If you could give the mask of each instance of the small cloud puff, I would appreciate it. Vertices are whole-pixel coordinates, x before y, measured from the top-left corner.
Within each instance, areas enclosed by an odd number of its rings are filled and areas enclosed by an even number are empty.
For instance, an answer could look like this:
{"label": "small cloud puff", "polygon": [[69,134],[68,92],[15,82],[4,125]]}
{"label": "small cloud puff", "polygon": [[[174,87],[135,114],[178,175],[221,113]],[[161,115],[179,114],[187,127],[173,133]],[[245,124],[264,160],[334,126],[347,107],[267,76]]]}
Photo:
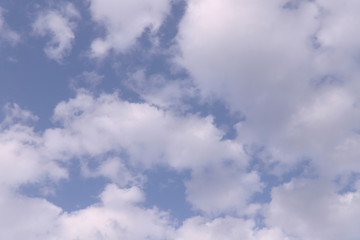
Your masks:
{"label": "small cloud puff", "polygon": [[91,57],[101,58],[106,56],[110,50],[114,50],[116,52],[123,52],[127,50],[135,44],[138,37],[140,37],[144,30],[148,28],[155,33],[170,10],[170,0],[156,0],[150,1],[134,0],[130,1],[122,0],[90,0],[90,8],[92,19],[104,27],[106,31],[105,37],[96,39],[92,42],[91,49]]}
{"label": "small cloud puff", "polygon": [[47,57],[60,63],[62,62],[64,57],[68,55],[71,50],[73,42],[75,38],[74,30],[76,27],[76,22],[80,17],[79,13],[71,3],[69,3],[60,6],[58,9],[53,9],[41,11],[38,15],[37,18],[33,24],[33,29],[34,33],[42,37],[46,36],[50,36],[50,41],[46,45],[44,49]]}

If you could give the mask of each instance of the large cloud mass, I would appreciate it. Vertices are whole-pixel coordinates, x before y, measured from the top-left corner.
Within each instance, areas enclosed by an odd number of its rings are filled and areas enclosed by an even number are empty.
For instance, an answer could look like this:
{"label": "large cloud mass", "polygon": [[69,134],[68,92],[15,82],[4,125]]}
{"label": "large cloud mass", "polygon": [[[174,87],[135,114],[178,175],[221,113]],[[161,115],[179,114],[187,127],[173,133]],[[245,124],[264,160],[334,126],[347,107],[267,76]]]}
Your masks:
{"label": "large cloud mass", "polygon": [[177,39],[181,53],[177,58],[177,62],[186,68],[199,88],[203,97],[207,99],[219,99],[225,101],[232,110],[242,112],[245,116],[245,120],[237,124],[238,141],[248,146],[258,146],[249,150],[269,166],[276,166],[273,173],[282,175],[284,169],[278,166],[292,165],[298,161],[310,161],[310,168],[303,172],[306,176],[317,180],[293,182],[272,190],[272,199],[268,208],[268,224],[284,229],[287,233],[300,239],[352,239],[359,234],[352,223],[358,215],[356,199],[358,187],[356,178],[352,178],[359,170],[358,156],[359,88],[356,80],[359,76],[357,54],[359,46],[355,32],[358,16],[354,11],[360,5],[355,1],[260,1],[231,1],[195,0],[188,2],[188,8],[181,23]]}
{"label": "large cloud mass", "polygon": [[[110,57],[121,62],[111,65],[118,70],[123,89],[114,89],[106,93],[97,89],[106,84],[112,73],[100,71],[102,62],[86,62],[86,71],[74,66],[73,72],[83,71],[72,83],[73,97],[61,100],[54,108],[51,123],[41,129],[35,127],[39,117],[15,104],[6,104],[0,127],[0,239],[98,240],[103,239],[156,240],[217,239],[234,240],[351,240],[360,238],[357,221],[360,217],[359,110],[359,64],[360,36],[357,32],[359,2],[354,0],[189,0],[180,5],[181,1],[158,0],[154,1],[90,0],[82,2],[87,8],[80,14],[73,4],[59,3],[53,8],[39,10],[31,26],[35,34],[49,38],[44,48],[47,57],[60,63],[72,52],[77,24],[84,19],[95,24],[85,52],[90,48],[90,59]],[[175,219],[171,209],[165,210],[148,201],[147,182],[151,182],[151,173],[159,169],[172,172],[183,189],[179,194],[187,204],[186,219]],[[80,178],[102,180],[102,192],[96,196],[97,202],[73,211],[57,206],[49,197],[63,181],[71,184],[76,167]],[[19,42],[19,35],[5,23],[4,12],[0,12],[0,40]],[[156,58],[150,53],[140,61],[130,49],[143,44],[140,38],[146,38],[149,51],[156,45]],[[174,29],[175,41],[169,40],[172,49],[165,49],[157,42],[168,28]],[[236,123],[214,106],[218,103],[230,114],[241,116]],[[160,177],[159,189],[173,180],[161,173]],[[221,127],[222,120],[234,131],[231,138]],[[38,189],[38,194],[27,194],[24,189],[29,186]],[[168,15],[181,15],[180,6],[185,6],[182,18]],[[140,63],[155,60],[148,66]],[[170,67],[160,73],[163,66]],[[118,91],[127,93],[120,97]]]}
{"label": "large cloud mass", "polygon": [[[200,0],[188,2],[188,8],[180,27],[178,41],[181,53],[177,61],[189,71],[204,97],[224,99],[234,111],[241,111],[247,119],[238,124],[238,140],[244,143],[264,146],[271,151],[271,155],[276,159],[288,162],[304,157],[316,158],[320,161],[339,161],[335,168],[354,169],[352,157],[345,159],[343,149],[351,142],[356,145],[359,114],[357,93],[358,85],[355,81],[359,73],[356,68],[357,60],[353,53],[358,50],[358,44],[351,35],[357,16],[349,9],[356,9],[357,3],[353,1],[340,2],[336,1],[233,1],[229,0],[223,1]],[[350,156],[354,155],[349,151]]]}

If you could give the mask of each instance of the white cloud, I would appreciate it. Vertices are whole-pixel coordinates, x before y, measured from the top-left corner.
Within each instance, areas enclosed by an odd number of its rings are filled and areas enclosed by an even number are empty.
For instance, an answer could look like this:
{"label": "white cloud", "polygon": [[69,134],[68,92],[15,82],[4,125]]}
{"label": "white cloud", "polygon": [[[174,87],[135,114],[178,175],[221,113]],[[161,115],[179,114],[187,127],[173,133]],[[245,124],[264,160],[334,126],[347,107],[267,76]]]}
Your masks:
{"label": "white cloud", "polygon": [[196,239],[217,240],[219,239],[230,240],[244,239],[249,240],[289,240],[293,238],[288,237],[278,229],[275,228],[271,229],[256,229],[255,224],[252,220],[247,220],[235,218],[227,216],[223,218],[217,218],[213,220],[209,220],[205,218],[199,217],[190,218],[184,222],[182,226],[178,229],[177,233],[176,240]]}
{"label": "white cloud", "polygon": [[45,53],[51,59],[60,62],[70,53],[72,46],[73,42],[75,38],[74,30],[76,26],[76,22],[80,17],[79,13],[71,3],[66,4],[59,7],[61,8],[57,9],[45,10],[39,13],[36,20],[33,25],[33,29],[36,35],[44,36],[50,36],[50,41],[46,45],[44,49]]}
{"label": "white cloud", "polygon": [[320,17],[321,26],[317,32],[317,37],[318,41],[321,46],[321,54],[318,55],[316,61],[317,67],[324,73],[331,73],[336,74],[344,78],[346,81],[360,73],[357,66],[358,58],[357,53],[359,50],[360,44],[359,46],[360,34],[354,34],[357,24],[356,24],[359,20],[359,16],[356,12],[356,10],[359,6],[359,2],[355,0],[346,0],[341,2],[332,0],[333,1],[329,1],[320,0],[316,2],[322,10]]}
{"label": "white cloud", "polygon": [[[357,142],[358,136],[357,130],[360,117],[360,112],[357,105],[358,99],[346,87],[335,87],[331,86],[317,90],[315,94],[311,95],[299,105],[294,107],[286,122],[278,130],[277,134],[271,135],[266,139],[262,138],[262,143],[266,145],[273,158],[284,162],[293,163],[300,158],[305,157],[310,157],[318,173],[335,176],[343,171],[357,171],[354,155],[357,151],[349,145],[351,141],[353,146]],[[238,126],[239,133],[245,133],[245,137],[240,136],[241,141],[246,141],[246,137],[248,132],[245,126],[240,123]]]}
{"label": "white cloud", "polygon": [[124,52],[134,45],[146,28],[153,32],[157,31],[170,9],[170,0],[157,0],[149,1],[135,0],[131,1],[119,0],[90,0],[90,9],[93,20],[97,22],[104,27],[106,31],[106,35],[102,38],[95,39],[92,43],[91,48],[91,54],[95,57],[105,57],[110,50],[114,50],[116,52]]}
{"label": "white cloud", "polygon": [[[335,172],[339,170],[338,166],[333,165],[334,169],[331,171],[331,166],[326,166],[332,155],[336,154],[338,150],[338,146],[343,144],[349,138],[357,137],[356,129],[360,118],[360,113],[359,109],[356,105],[357,99],[346,88],[340,87],[335,88],[331,88],[321,92],[316,95],[311,96],[310,101],[303,104],[292,117],[283,134],[282,146],[286,146],[298,155],[302,153],[314,157],[324,171],[328,171]],[[346,168],[348,160],[344,157],[336,160],[341,165]]]}
{"label": "white cloud", "polygon": [[211,216],[215,216],[226,213],[242,216],[247,215],[251,201],[251,196],[256,192],[262,191],[259,177],[256,172],[248,173],[243,169],[239,169],[233,165],[221,165],[209,166],[209,165],[202,169],[198,170],[193,173],[191,178],[186,184],[187,200],[193,205],[195,209],[199,209]]}
{"label": "white cloud", "polygon": [[166,213],[161,212],[156,209],[144,209],[136,205],[144,199],[142,193],[138,188],[134,187],[127,189],[120,189],[114,185],[108,185],[101,195],[101,205],[97,205],[89,207],[80,211],[62,215],[60,219],[55,239],[89,239],[93,240],[106,239],[112,240],[119,239],[139,240],[146,239],[167,239],[171,236],[173,229]]}
{"label": "white cloud", "polygon": [[25,197],[5,191],[1,191],[0,208],[2,213],[0,217],[0,238],[5,239],[21,240],[25,238],[31,240],[61,239],[68,240],[76,239],[83,240],[94,240],[107,239],[111,240],[122,239],[136,240],[149,239],[169,239],[173,231],[172,223],[167,214],[156,209],[146,209],[137,205],[144,200],[143,194],[138,188],[134,187],[126,189],[121,189],[114,185],[108,185],[104,191],[100,196],[100,203],[79,211],[70,213],[62,212],[61,209],[43,199],[31,198]]}
{"label": "white cloud", "polygon": [[[160,164],[179,171],[186,170],[191,170],[192,176],[186,184],[188,199],[195,209],[199,209],[211,215],[216,215],[226,212],[236,212],[240,215],[244,215],[244,208],[253,193],[260,189],[261,184],[256,173],[246,173],[247,159],[243,151],[242,146],[229,140],[222,140],[223,132],[216,128],[211,117],[202,118],[196,115],[178,116],[170,112],[145,103],[132,103],[121,100],[116,94],[103,94],[96,98],[86,91],[79,91],[76,97],[66,102],[59,103],[54,112],[54,119],[61,127],[46,129],[42,132],[35,132],[29,123],[37,118],[28,111],[22,110],[16,105],[7,107],[7,115],[1,131],[0,146],[1,183],[9,187],[16,187],[28,183],[37,183],[47,177],[55,181],[61,178],[67,177],[67,170],[59,167],[57,162],[81,161],[83,177],[95,177],[104,176],[121,186],[140,185],[145,181],[142,175],[143,171],[153,168]],[[212,187],[206,187],[210,180]],[[127,156],[125,160],[118,156]]]}
{"label": "white cloud", "polygon": [[319,13],[318,8],[311,1],[302,1],[297,10],[288,10],[281,7],[286,3],[281,0],[268,2],[243,0],[239,1],[229,0],[221,1],[205,0],[188,1],[188,7],[184,17],[180,24],[177,40],[181,51],[181,56],[178,56],[178,62],[187,69],[205,98],[219,98],[226,101],[231,109],[245,114],[246,120],[239,125],[239,140],[249,144],[253,143],[264,144],[272,141],[273,136],[277,136],[289,119],[298,105],[308,98],[311,93],[308,88],[309,82],[314,73],[312,66],[315,53],[312,46],[311,38],[319,26],[316,18]]}
{"label": "white cloud", "polygon": [[285,185],[273,189],[272,194],[272,201],[268,207],[267,221],[269,225],[280,227],[286,232],[301,239],[309,239],[320,240],[327,239],[331,240],[342,239],[356,239],[360,234],[357,221],[360,215],[360,196],[358,191],[345,193],[340,195],[336,193],[334,188],[328,182],[321,180],[307,180],[302,179],[295,180]]}
{"label": "white cloud", "polygon": [[104,160],[101,159],[98,163],[99,165],[96,169],[92,169],[89,167],[87,162],[83,162],[81,168],[82,166],[82,174],[87,178],[94,178],[103,176],[110,179],[114,183],[118,184],[119,186],[134,185],[143,185],[144,179],[141,174],[133,173],[127,168],[122,159],[115,157]]}
{"label": "white cloud", "polygon": [[[358,36],[350,37],[353,32],[358,16],[354,11],[359,3],[349,0],[341,4],[336,1],[300,1],[295,9],[288,9],[283,7],[286,2],[278,0],[269,2],[244,0],[240,1],[227,0],[223,1],[204,0],[188,1],[188,7],[180,26],[177,38],[181,54],[176,60],[188,70],[199,90],[205,98],[219,98],[225,100],[232,110],[242,112],[247,119],[237,125],[238,141],[244,144],[255,144],[265,147],[269,152],[270,159],[292,163],[304,157],[312,158],[315,165],[320,166],[321,171],[336,175],[339,168],[346,170],[355,167],[354,160],[357,155],[354,147],[350,147],[350,141],[355,146],[359,122],[358,93],[359,85],[357,79],[359,75],[357,53],[360,46],[356,40]],[[329,158],[333,164],[329,166]]]}
{"label": "white cloud", "polygon": [[[38,117],[14,104],[5,106],[5,119],[0,125],[0,239],[127,239],[131,240],[144,239],[225,239],[270,240],[301,239],[320,240],[355,239],[359,237],[360,198],[359,185],[355,182],[351,192],[339,193],[334,183],[336,177],[350,178],[351,173],[360,171],[358,160],[360,156],[358,62],[359,38],[353,29],[359,19],[357,12],[360,4],[354,0],[337,1],[333,0],[297,1],[298,6],[293,9],[284,8],[285,0],[264,1],[260,0],[189,0],[185,15],[180,25],[178,41],[182,54],[176,60],[187,69],[204,98],[219,98],[226,101],[232,111],[242,111],[247,119],[237,125],[238,138],[234,140],[223,140],[224,132],[215,126],[212,116],[202,117],[196,114],[179,115],[171,111],[189,93],[181,81],[168,82],[159,75],[149,79],[140,71],[134,74],[133,86],[147,103],[133,103],[120,99],[117,93],[95,95],[80,89],[74,98],[59,103],[55,108],[53,119],[57,126],[37,133],[31,125]],[[104,57],[111,51],[124,52],[133,46],[147,27],[155,34],[169,11],[170,1],[160,0],[149,2],[139,1],[90,0],[90,12],[93,19],[105,28],[105,35],[92,42],[91,50],[94,57]],[[75,159],[80,161],[83,177],[106,177],[115,184],[108,185],[100,196],[98,203],[83,209],[68,213],[44,199],[26,197],[17,192],[19,186],[44,180],[55,181],[67,177],[67,169],[60,168],[59,161],[66,164]],[[168,214],[157,209],[143,207],[146,195],[141,190],[143,172],[163,164],[175,171],[191,170],[185,182],[186,199],[200,215],[187,219],[177,229]],[[249,172],[248,158],[243,150],[243,144],[263,144],[271,159],[291,164],[305,156],[310,158],[316,179],[293,179],[272,189],[270,203],[262,205],[250,202],[254,193],[262,190],[263,186],[258,172]],[[74,33],[76,22],[80,17],[73,5],[69,4],[56,9],[41,12],[34,24],[34,32],[42,36],[50,36],[50,41],[44,49],[49,58],[61,62],[71,49],[75,37]],[[78,79],[94,89],[103,77],[93,72],[85,72]],[[8,27],[0,17],[0,34],[7,33],[7,41],[18,41],[19,36]],[[264,225],[262,229],[255,221],[264,212]],[[341,187],[346,188],[347,181],[342,179]]]}
{"label": "white cloud", "polygon": [[22,184],[33,182],[37,182],[47,177],[54,180],[68,176],[67,175],[66,171],[60,167],[59,167],[57,163],[45,157],[41,149],[42,139],[40,135],[36,133],[32,127],[25,124],[27,119],[37,118],[29,112],[21,109],[16,105],[12,107],[8,105],[6,108],[8,114],[0,125],[0,185],[3,187],[9,187],[18,186]]}
{"label": "white cloud", "polygon": [[209,240],[222,239],[226,240],[239,239],[250,239],[252,232],[251,230],[254,225],[253,221],[246,221],[229,217],[216,219],[212,221],[206,222],[208,220],[200,217],[197,217],[186,220],[181,228],[179,229],[178,240],[193,239],[204,239]]}
{"label": "white cloud", "polygon": [[256,1],[243,0],[239,1],[189,0],[187,10],[181,22],[177,39],[181,54],[177,58],[178,63],[187,69],[204,98],[219,98],[227,102],[232,111],[241,111],[247,119],[237,125],[238,136],[237,141],[243,144],[264,146],[264,161],[281,161],[292,164],[304,158],[311,159],[310,167],[314,168],[312,176],[316,175],[319,180],[293,180],[290,184],[277,187],[273,191],[266,222],[271,227],[279,228],[297,239],[356,239],[360,234],[354,223],[358,217],[358,191],[339,195],[333,188],[333,180],[340,175],[348,176],[352,172],[359,173],[359,97],[358,68],[359,36],[356,32],[358,1],[297,1],[297,6],[292,9],[283,7],[286,1]]}
{"label": "white cloud", "polygon": [[[237,108],[243,110],[256,107],[267,100],[275,101],[269,93],[277,93],[286,94],[283,90],[287,86],[292,92],[295,88],[299,91],[309,73],[303,72],[311,66],[311,60],[312,54],[309,36],[314,33],[318,26],[315,18],[319,12],[312,3],[303,3],[298,11],[288,11],[281,8],[284,1],[277,0],[270,2],[244,0],[240,1],[228,0],[222,1],[200,0],[198,1],[188,1],[188,8],[180,26],[178,40],[182,56],[177,60],[189,70],[204,95],[215,94],[230,101]],[[277,90],[276,86],[284,87]]]}
{"label": "white cloud", "polygon": [[[189,202],[196,208],[215,215],[225,212],[238,212],[242,215],[247,202],[253,193],[260,190],[261,183],[256,173],[246,173],[247,159],[243,151],[242,146],[229,140],[221,140],[224,133],[215,127],[211,117],[202,118],[195,115],[177,116],[168,111],[161,110],[154,106],[144,103],[131,103],[121,100],[114,94],[104,94],[97,98],[85,92],[80,91],[77,97],[66,102],[61,102],[55,109],[54,119],[64,127],[49,129],[43,134],[44,146],[49,156],[56,159],[70,159],[74,157],[82,159],[86,167],[86,158],[95,159],[99,166],[96,170],[85,169],[87,176],[105,176],[122,185],[130,183],[141,183],[141,176],[132,174],[126,170],[123,159],[119,158],[107,159],[106,153],[125,154],[128,158],[126,165],[141,174],[144,170],[163,164],[179,171],[186,169],[192,170],[192,177],[186,184]],[[212,178],[211,188],[205,187]],[[232,162],[232,166],[225,167],[226,162]],[[214,167],[209,169],[209,165]]]}
{"label": "white cloud", "polygon": [[63,211],[44,199],[24,197],[1,189],[0,210],[4,213],[0,217],[0,237],[18,240],[26,238],[31,240],[60,239],[68,240],[72,239],[87,240],[97,240],[106,239],[110,240],[121,239],[137,240],[148,239],[158,240],[163,239],[175,240],[192,239],[200,239],[211,240],[220,239],[233,240],[237,239],[260,240],[291,240],[279,228],[266,228],[258,229],[253,221],[228,216],[211,220],[203,217],[194,217],[186,220],[180,227],[176,228],[168,213],[160,211],[155,208],[144,208],[140,206],[144,199],[144,193],[137,187],[119,188],[113,184],[109,184],[99,196],[100,202],[81,210],[69,213]]}
{"label": "white cloud", "polygon": [[[92,156],[100,155],[110,151],[126,152],[132,158],[130,163],[135,166],[150,167],[160,163],[165,163],[178,169],[201,167],[211,162],[217,162],[226,159],[234,159],[245,165],[246,161],[241,145],[227,141],[221,141],[224,133],[215,127],[211,117],[201,118],[195,115],[189,115],[185,117],[176,116],[169,111],[164,111],[145,103],[131,103],[120,100],[116,94],[104,94],[97,98],[85,92],[79,92],[77,97],[66,102],[59,103],[55,110],[54,119],[64,126],[61,128],[48,129],[44,134],[44,140],[50,155],[55,156],[62,153],[71,153],[77,156],[87,155]],[[101,143],[97,139],[102,139]]]}
{"label": "white cloud", "polygon": [[27,124],[32,122],[36,122],[38,119],[38,117],[34,115],[34,114],[27,110],[21,109],[19,105],[15,104],[9,104],[9,103],[4,106],[4,111],[5,117],[1,123],[1,127],[3,128],[7,126],[10,126],[17,123]]}
{"label": "white cloud", "polygon": [[50,239],[48,234],[55,230],[58,217],[61,212],[61,209],[43,199],[24,197],[1,188],[0,209],[1,213],[0,218],[0,238],[5,239],[22,240],[20,239],[41,240]]}

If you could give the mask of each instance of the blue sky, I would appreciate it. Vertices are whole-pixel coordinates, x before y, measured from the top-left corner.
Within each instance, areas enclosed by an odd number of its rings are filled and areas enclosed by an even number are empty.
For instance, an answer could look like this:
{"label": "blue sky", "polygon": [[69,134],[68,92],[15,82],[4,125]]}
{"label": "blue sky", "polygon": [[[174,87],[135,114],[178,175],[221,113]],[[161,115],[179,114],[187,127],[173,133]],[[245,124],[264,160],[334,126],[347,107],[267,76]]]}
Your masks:
{"label": "blue sky", "polygon": [[13,1],[0,0],[0,208],[0,239],[101,240],[105,239],[152,240],[183,240],[188,239],[223,240],[352,240],[360,237],[357,221],[360,216],[360,158],[359,60],[360,38],[357,33],[359,2],[354,0],[161,0],[145,1],[141,0]]}

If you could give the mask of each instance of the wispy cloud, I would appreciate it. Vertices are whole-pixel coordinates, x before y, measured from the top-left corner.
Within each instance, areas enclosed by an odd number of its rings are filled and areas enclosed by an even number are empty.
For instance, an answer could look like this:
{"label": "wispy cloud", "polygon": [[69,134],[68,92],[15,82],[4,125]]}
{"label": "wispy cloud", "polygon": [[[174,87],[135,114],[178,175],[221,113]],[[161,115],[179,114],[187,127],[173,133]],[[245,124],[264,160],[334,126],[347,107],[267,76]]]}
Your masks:
{"label": "wispy cloud", "polygon": [[50,41],[46,45],[44,49],[47,56],[51,59],[61,63],[65,56],[66,56],[70,53],[75,36],[74,30],[76,26],[76,22],[80,17],[79,13],[71,3],[69,3],[60,6],[58,9],[52,9],[42,10],[38,15],[33,25],[33,29],[36,34],[43,37],[48,36],[50,37]]}

